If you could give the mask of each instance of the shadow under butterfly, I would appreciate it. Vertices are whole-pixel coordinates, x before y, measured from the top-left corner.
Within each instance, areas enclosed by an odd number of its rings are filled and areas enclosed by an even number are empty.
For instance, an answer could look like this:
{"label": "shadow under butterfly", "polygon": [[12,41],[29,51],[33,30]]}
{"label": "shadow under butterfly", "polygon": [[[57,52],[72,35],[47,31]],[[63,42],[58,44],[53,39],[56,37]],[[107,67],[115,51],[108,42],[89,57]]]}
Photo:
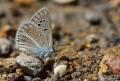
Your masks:
{"label": "shadow under butterfly", "polygon": [[27,23],[20,25],[20,26],[17,31],[16,36],[16,40],[15,38],[16,44],[17,49],[21,51],[21,52],[25,52],[27,54],[31,54],[36,55],[43,59],[44,58],[51,57],[55,55],[55,51],[52,45],[53,41],[52,38],[52,31],[51,22],[50,15],[48,9],[44,7],[44,8],[41,9],[36,12]]}

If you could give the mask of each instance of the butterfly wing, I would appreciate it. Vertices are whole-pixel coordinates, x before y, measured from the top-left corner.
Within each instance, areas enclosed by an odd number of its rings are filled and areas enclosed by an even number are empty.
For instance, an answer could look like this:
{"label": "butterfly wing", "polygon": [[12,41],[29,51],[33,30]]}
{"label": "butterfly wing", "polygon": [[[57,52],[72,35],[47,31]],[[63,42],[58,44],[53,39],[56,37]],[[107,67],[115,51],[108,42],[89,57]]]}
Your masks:
{"label": "butterfly wing", "polygon": [[[52,30],[50,17],[47,7],[46,9],[45,7],[41,9],[33,15],[29,22],[30,23],[34,25],[34,26],[38,28],[38,30],[37,28],[38,32],[43,32],[41,33],[42,37],[43,40],[39,42],[40,46],[42,44],[44,44],[44,46],[48,46],[51,47],[52,45]],[[41,40],[41,38],[38,39]]]}
{"label": "butterfly wing", "polygon": [[28,23],[21,25],[18,29],[16,36],[16,44],[17,48],[21,50],[22,51],[24,51],[31,54],[31,53],[38,54],[42,54],[40,55],[44,54],[50,50],[48,49],[52,49],[52,33],[51,22],[48,10],[45,8],[43,8],[41,9],[33,15],[33,16]]}

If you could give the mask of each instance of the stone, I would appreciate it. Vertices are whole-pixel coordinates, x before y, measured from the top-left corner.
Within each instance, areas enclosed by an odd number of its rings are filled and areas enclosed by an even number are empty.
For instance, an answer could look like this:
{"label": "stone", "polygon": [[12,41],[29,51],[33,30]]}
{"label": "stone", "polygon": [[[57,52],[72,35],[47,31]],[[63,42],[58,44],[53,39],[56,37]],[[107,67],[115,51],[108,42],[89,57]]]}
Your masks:
{"label": "stone", "polygon": [[[13,27],[10,26],[12,25],[5,24],[5,26],[4,24],[0,30],[0,38],[8,38],[8,34],[9,35],[11,34],[7,32],[10,32]],[[15,33],[17,31],[12,32]],[[13,28],[13,30],[14,30],[14,29]]]}
{"label": "stone", "polygon": [[116,74],[120,75],[120,57],[118,56],[114,56],[110,58],[109,58],[107,62],[108,66],[112,69],[112,73],[115,74]]}
{"label": "stone", "polygon": [[102,60],[100,64],[101,65],[102,64],[106,64],[112,73],[115,74],[120,75],[120,53],[119,55],[120,52],[118,47],[113,47],[113,48],[106,50],[105,55],[104,55]]}
{"label": "stone", "polygon": [[25,54],[26,53],[21,53],[20,55],[16,57],[16,62],[28,75],[35,76],[40,76],[38,75],[42,72],[43,66],[43,62],[41,60],[34,56]]}
{"label": "stone", "polygon": [[24,76],[25,81],[31,81],[32,79],[32,77],[30,76]]}
{"label": "stone", "polygon": [[11,42],[5,38],[0,38],[0,56],[5,56],[9,55],[10,51],[11,51]]}
{"label": "stone", "polygon": [[14,81],[16,76],[15,73],[12,73],[8,74],[8,81]]}
{"label": "stone", "polygon": [[16,74],[21,75],[25,74],[23,73],[21,68],[17,68],[16,70]]}
{"label": "stone", "polygon": [[54,69],[54,74],[57,76],[61,77],[66,74],[67,70],[67,65],[62,64],[64,65],[60,64],[62,65],[57,65]]}

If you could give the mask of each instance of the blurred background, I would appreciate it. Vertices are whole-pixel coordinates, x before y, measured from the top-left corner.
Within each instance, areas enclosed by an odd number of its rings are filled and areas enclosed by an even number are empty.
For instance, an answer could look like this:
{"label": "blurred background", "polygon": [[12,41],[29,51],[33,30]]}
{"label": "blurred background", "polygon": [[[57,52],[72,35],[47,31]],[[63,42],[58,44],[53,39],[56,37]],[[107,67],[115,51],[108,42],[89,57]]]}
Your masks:
{"label": "blurred background", "polygon": [[[96,46],[101,47],[101,46],[105,47],[108,46],[106,42],[110,42],[109,46],[110,45],[118,43],[119,39],[120,13],[119,4],[120,6],[120,0],[0,0],[0,36],[3,37],[5,36],[6,32],[7,32],[11,33],[6,37],[10,38],[10,36],[15,36],[15,32],[10,32],[10,30],[12,31],[16,31],[20,24],[28,21],[33,14],[39,9],[43,7],[47,7],[49,10],[51,15],[53,30],[54,33],[53,34],[55,40],[57,44],[69,44],[74,41],[77,43],[83,44],[85,41],[81,41],[83,40],[81,39],[86,40],[85,38],[92,38],[99,39],[100,37],[100,44],[95,46],[96,49]],[[80,50],[80,47],[76,47],[77,50]],[[11,38],[10,40],[15,40]],[[80,44],[75,44],[78,45]]]}
{"label": "blurred background", "polygon": [[[15,37],[17,29],[18,28],[20,24],[27,22],[36,11],[43,7],[47,7],[50,13],[51,18],[52,22],[53,36],[54,42],[53,46],[58,50],[58,55],[63,55],[60,53],[66,53],[66,51],[62,52],[61,51],[67,48],[67,52],[74,53],[74,52],[79,53],[80,51],[84,51],[88,50],[91,51],[100,50],[104,51],[108,48],[117,47],[119,47],[120,43],[120,0],[0,0],[0,65],[5,65],[6,63],[6,66],[10,64],[11,59],[8,58],[12,58],[12,61],[16,59],[13,59],[17,56],[15,44]],[[101,58],[102,60],[102,56],[100,56]],[[109,80],[107,81],[111,81],[113,80]]]}

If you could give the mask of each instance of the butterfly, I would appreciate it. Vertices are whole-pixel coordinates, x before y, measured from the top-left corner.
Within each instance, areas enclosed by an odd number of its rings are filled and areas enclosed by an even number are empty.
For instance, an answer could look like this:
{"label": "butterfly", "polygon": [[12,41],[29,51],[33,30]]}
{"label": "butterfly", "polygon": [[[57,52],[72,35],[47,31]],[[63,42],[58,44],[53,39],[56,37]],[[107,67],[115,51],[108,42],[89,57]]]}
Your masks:
{"label": "butterfly", "polygon": [[51,22],[50,15],[48,9],[44,7],[44,8],[39,9],[30,19],[29,21],[24,24],[20,25],[20,26],[17,31],[15,40],[16,42],[16,46],[18,50],[19,48],[19,50],[28,54],[33,54],[37,55],[41,58],[44,58],[53,56],[55,51],[54,52],[54,48],[52,46],[52,41],[53,43],[52,36],[52,31]]}

